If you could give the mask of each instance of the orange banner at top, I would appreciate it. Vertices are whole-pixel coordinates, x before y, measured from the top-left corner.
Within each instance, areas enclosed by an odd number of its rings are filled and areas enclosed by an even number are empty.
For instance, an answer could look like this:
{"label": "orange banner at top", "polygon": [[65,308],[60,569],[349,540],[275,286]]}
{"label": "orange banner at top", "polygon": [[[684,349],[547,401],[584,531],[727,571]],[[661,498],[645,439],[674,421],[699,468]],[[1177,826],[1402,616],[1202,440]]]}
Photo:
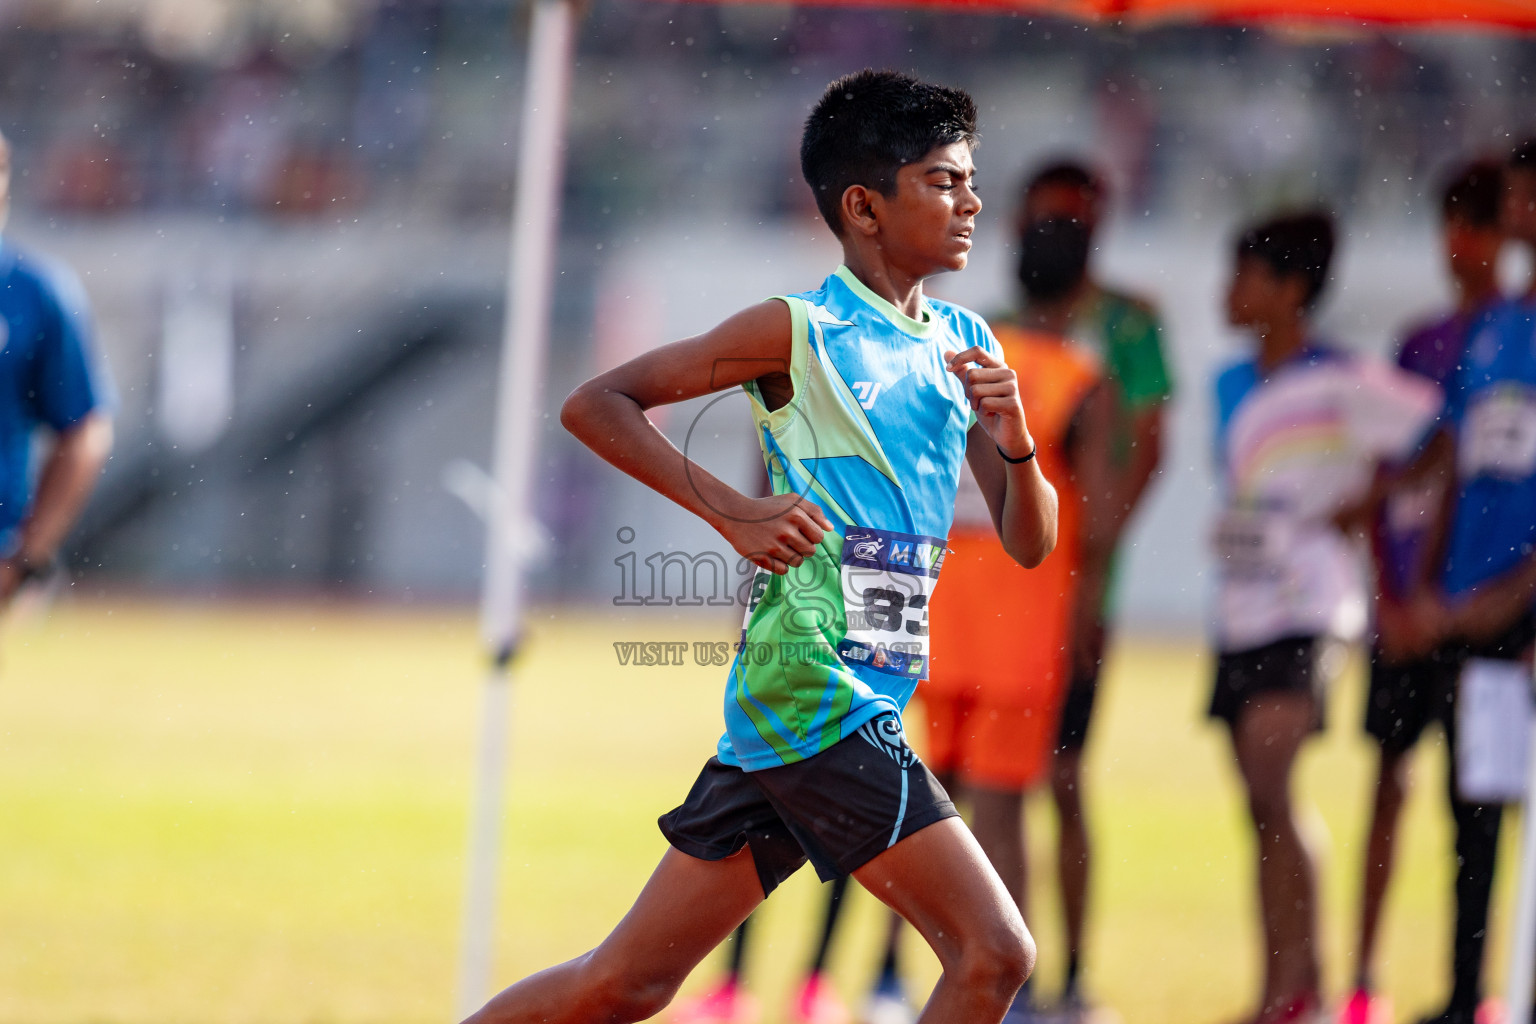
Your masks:
{"label": "orange banner at top", "polygon": [[1536,0],[1126,0],[1126,17],[1150,21],[1277,23],[1288,22],[1466,28],[1492,27],[1536,31]]}
{"label": "orange banner at top", "polygon": [[[904,7],[944,8],[958,11],[1029,12],[1092,22],[1121,21],[1134,26],[1178,23],[1295,25],[1302,26],[1429,28],[1477,30],[1486,28],[1536,32],[1536,0],[797,0],[823,6]],[[750,2],[754,0],[704,0],[708,2]]]}

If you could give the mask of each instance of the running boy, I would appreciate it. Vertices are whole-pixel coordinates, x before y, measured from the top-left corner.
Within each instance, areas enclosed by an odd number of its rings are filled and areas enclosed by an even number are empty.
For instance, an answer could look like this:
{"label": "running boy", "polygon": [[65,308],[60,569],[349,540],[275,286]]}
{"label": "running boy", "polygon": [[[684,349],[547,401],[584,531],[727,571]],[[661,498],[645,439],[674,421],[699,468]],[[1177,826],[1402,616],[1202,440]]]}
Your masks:
{"label": "running boy", "polygon": [[1218,467],[1224,508],[1215,533],[1218,576],[1216,623],[1218,658],[1210,714],[1228,725],[1252,816],[1266,960],[1263,990],[1253,1023],[1274,1024],[1310,1019],[1320,1008],[1315,869],[1298,827],[1290,796],[1290,771],[1304,738],[1321,727],[1324,693],[1343,662],[1342,642],[1358,638],[1366,622],[1366,604],[1356,552],[1339,525],[1369,499],[1380,462],[1402,460],[1413,452],[1440,410],[1440,390],[1416,374],[1320,348],[1310,335],[1309,314],[1325,285],[1333,249],[1332,221],[1321,213],[1278,218],[1247,230],[1238,241],[1228,303],[1229,321],[1257,336],[1257,353],[1217,377]]}
{"label": "running boy", "polygon": [[[660,819],[671,846],[630,912],[595,950],[510,986],[470,1019],[479,1023],[638,1021],[659,1013],[694,966],[808,858],[824,879],[849,874],[912,923],[932,946],[944,969],[921,1019],[929,1024],[997,1024],[1033,967],[1034,946],[1015,905],[941,788],[904,740],[900,712],[927,667],[925,607],[941,564],[962,456],[978,478],[1004,546],[1021,565],[1038,565],[1055,543],[1056,496],[1039,469],[1012,372],[983,320],[966,310],[923,296],[924,278],[965,267],[980,201],[974,190],[975,105],[967,94],[889,72],[864,71],[832,83],[805,123],[801,165],[822,214],[842,243],[845,263],[814,290],[752,306],[704,334],[654,351],[588,382],[567,398],[561,421],[598,455],[707,521],[757,567],[740,650],[727,680],[725,735],[682,805]],[[749,395],[775,495],[748,499],[684,457],[646,418],[645,409],[739,386]]]}

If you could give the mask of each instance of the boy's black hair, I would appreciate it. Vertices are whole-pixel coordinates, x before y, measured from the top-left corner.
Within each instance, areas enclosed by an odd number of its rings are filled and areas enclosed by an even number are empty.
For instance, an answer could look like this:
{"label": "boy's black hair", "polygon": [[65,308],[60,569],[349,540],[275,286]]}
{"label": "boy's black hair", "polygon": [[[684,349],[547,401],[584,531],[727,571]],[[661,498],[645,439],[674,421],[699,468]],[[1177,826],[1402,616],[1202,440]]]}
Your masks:
{"label": "boy's black hair", "polygon": [[1047,302],[1062,298],[1072,292],[1085,278],[1090,247],[1088,227],[1071,217],[1054,217],[1037,221],[1026,228],[1020,237],[1020,252],[1016,271],[1018,280],[1030,300],[1037,302]]}
{"label": "boy's black hair", "polygon": [[1249,228],[1239,236],[1235,248],[1237,259],[1251,258],[1263,262],[1277,277],[1301,277],[1308,288],[1303,300],[1303,309],[1312,307],[1324,288],[1335,244],[1335,230],[1332,216],[1321,210],[1277,217]]}
{"label": "boy's black hair", "polygon": [[1511,154],[1507,163],[1507,167],[1512,170],[1529,171],[1536,170],[1536,136],[1532,136],[1516,147]]}
{"label": "boy's black hair", "polygon": [[1503,167],[1494,160],[1479,160],[1464,166],[1446,185],[1442,193],[1441,213],[1445,220],[1456,219],[1478,228],[1496,228],[1499,222],[1503,183]]}
{"label": "boy's black hair", "polygon": [[1107,190],[1103,178],[1086,164],[1070,158],[1054,160],[1043,166],[1026,179],[1021,197],[1026,198],[1038,190],[1047,187],[1076,188],[1094,203],[1101,200]]}
{"label": "boy's black hair", "polygon": [[962,142],[976,146],[976,105],[965,91],[931,84],[897,72],[865,70],[832,81],[806,121],[801,146],[802,173],[813,192],[819,211],[837,236],[842,236],[841,199],[847,188],[859,184],[888,196],[894,195],[898,168],[916,162],[936,147]]}

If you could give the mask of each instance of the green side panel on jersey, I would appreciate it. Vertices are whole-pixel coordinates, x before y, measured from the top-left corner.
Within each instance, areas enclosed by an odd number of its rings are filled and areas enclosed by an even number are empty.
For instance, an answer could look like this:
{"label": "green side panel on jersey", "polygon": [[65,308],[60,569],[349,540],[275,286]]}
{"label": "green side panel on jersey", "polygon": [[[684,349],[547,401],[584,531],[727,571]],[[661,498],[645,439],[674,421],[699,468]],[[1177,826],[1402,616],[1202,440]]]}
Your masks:
{"label": "green side panel on jersey", "polygon": [[826,728],[847,713],[853,700],[852,686],[838,678],[836,644],[847,631],[840,584],[842,538],[829,532],[814,556],[782,576],[771,576],[745,627],[746,645],[733,666],[732,697],[754,726],[760,737],[789,762],[799,758],[791,742],[803,742],[814,733],[822,733],[818,749],[825,749],[840,739],[840,729]]}

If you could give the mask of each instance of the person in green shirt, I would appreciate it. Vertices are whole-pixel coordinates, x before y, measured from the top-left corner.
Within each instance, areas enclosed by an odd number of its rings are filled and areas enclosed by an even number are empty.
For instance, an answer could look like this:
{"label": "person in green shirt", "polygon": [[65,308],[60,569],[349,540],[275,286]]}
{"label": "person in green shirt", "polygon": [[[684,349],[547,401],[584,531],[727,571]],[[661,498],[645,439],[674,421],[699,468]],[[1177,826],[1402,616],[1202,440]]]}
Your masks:
{"label": "person in green shirt", "polygon": [[[1073,674],[1063,705],[1052,784],[1060,821],[1058,868],[1068,947],[1063,1005],[1082,1007],[1079,979],[1090,865],[1090,843],[1082,804],[1081,763],[1114,606],[1115,561],[1125,526],[1143,500],[1161,462],[1165,409],[1174,389],[1164,353],[1162,324],[1153,303],[1105,286],[1090,268],[1087,280],[1079,287],[1068,329],[1069,336],[1097,355],[1115,392],[1117,412],[1110,437],[1115,516],[1103,566],[1086,566],[1074,613]],[[1045,165],[1026,179],[1017,213],[1015,237],[1022,237],[1033,224],[1052,219],[1070,219],[1087,226],[1091,235],[1100,224],[1108,196],[1102,176],[1074,160]],[[1037,318],[1027,304],[1011,318],[1026,326]]]}

